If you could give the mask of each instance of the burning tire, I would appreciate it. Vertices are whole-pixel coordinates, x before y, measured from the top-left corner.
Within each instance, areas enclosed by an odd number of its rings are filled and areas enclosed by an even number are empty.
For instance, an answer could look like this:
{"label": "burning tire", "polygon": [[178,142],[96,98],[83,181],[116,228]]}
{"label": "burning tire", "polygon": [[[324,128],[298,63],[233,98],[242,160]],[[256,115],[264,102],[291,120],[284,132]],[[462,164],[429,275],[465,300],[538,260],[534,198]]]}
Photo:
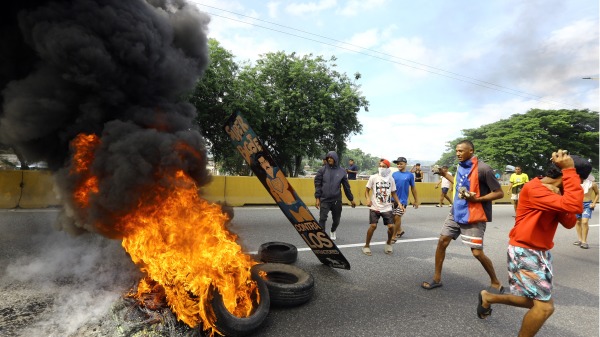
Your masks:
{"label": "burning tire", "polygon": [[269,292],[270,301],[272,306],[288,307],[297,306],[307,302],[312,298],[314,291],[314,279],[312,275],[304,270],[292,265],[277,263],[258,264],[255,268],[266,272],[266,277],[265,282]]}
{"label": "burning tire", "polygon": [[297,259],[298,253],[297,248],[293,245],[288,243],[282,242],[268,242],[261,245],[258,252],[260,261],[267,263],[280,263],[289,264],[294,263]]}
{"label": "burning tire", "polygon": [[256,299],[253,299],[255,307],[254,311],[250,316],[242,318],[232,315],[225,307],[221,294],[215,289],[213,291],[213,298],[210,303],[212,306],[212,310],[216,318],[215,325],[220,333],[226,336],[245,336],[256,330],[263,322],[269,313],[270,301],[269,291],[265,282],[258,274],[258,269],[256,266],[251,269],[251,278],[257,282],[260,298],[260,303],[256,304]]}

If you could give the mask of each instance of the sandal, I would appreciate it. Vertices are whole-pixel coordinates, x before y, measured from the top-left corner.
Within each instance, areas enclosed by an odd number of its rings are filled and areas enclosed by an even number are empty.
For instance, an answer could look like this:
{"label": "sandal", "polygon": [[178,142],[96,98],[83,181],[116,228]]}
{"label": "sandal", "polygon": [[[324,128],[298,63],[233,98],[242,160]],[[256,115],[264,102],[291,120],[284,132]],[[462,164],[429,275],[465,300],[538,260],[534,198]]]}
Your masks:
{"label": "sandal", "polygon": [[484,308],[482,304],[483,300],[482,301],[482,296],[481,292],[479,293],[477,311],[477,315],[480,319],[484,319],[491,315],[492,311],[491,305],[489,308]]}
{"label": "sandal", "polygon": [[371,251],[369,247],[364,247],[363,246],[362,251],[365,255],[370,256],[372,255]]}
{"label": "sandal", "polygon": [[388,254],[392,254],[393,252],[393,246],[389,244],[386,244],[384,250],[385,253]]}
{"label": "sandal", "polygon": [[586,243],[581,243],[580,248],[584,249],[588,249],[589,247],[590,246]]}
{"label": "sandal", "polygon": [[432,280],[427,282],[423,282],[421,285],[422,288],[429,290],[440,287],[442,287],[443,284],[441,282],[437,282],[432,279]]}
{"label": "sandal", "polygon": [[573,245],[580,246],[582,244],[581,241],[577,241],[573,242]]}
{"label": "sandal", "polygon": [[405,231],[402,231],[402,232],[396,235],[396,239],[398,239],[402,237],[404,235]]}

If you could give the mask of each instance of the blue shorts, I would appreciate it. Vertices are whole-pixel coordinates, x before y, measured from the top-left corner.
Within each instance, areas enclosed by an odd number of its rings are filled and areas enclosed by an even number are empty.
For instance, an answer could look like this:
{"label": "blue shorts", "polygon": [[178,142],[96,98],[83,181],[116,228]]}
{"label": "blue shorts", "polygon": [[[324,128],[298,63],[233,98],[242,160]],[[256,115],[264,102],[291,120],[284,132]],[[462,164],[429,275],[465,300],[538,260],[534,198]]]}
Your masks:
{"label": "blue shorts", "polygon": [[584,218],[591,219],[592,215],[592,211],[593,211],[590,206],[591,206],[591,201],[586,201],[588,202],[583,202],[583,213],[579,214],[576,215],[576,218],[579,219]]}
{"label": "blue shorts", "polygon": [[507,257],[510,289],[512,294],[542,301],[547,301],[551,299],[553,273],[552,272],[552,256],[550,251],[541,251],[508,245]]}
{"label": "blue shorts", "polygon": [[442,193],[445,194],[447,194],[449,190],[449,188],[445,187],[442,188]]}

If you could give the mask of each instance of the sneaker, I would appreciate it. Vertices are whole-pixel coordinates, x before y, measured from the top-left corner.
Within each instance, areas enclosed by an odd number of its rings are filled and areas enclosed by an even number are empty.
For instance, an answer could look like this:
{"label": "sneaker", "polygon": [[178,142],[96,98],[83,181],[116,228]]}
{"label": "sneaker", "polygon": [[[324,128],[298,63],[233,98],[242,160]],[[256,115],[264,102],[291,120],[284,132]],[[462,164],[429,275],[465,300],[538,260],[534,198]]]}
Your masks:
{"label": "sneaker", "polygon": [[444,207],[442,205],[436,204],[436,207]]}
{"label": "sneaker", "polygon": [[573,242],[573,245],[580,246],[581,245],[581,241],[577,241]]}
{"label": "sneaker", "polygon": [[586,243],[581,243],[580,248],[584,249],[588,249],[589,247],[590,246]]}
{"label": "sneaker", "polygon": [[330,231],[330,237],[334,242],[336,239],[336,232],[334,231]]}

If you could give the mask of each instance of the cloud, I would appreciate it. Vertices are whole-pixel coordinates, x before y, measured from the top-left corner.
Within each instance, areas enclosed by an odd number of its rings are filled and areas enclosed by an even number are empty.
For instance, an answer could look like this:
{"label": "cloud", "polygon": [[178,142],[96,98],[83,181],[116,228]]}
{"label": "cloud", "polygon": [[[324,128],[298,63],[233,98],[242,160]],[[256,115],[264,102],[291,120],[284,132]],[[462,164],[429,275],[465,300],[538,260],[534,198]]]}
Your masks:
{"label": "cloud", "polygon": [[271,18],[276,18],[278,17],[278,13],[279,7],[281,3],[279,2],[269,2],[267,5],[269,16]]}
{"label": "cloud", "polygon": [[238,61],[248,61],[253,62],[260,58],[260,55],[279,50],[280,46],[272,39],[258,39],[244,35],[235,34],[235,35],[219,39],[219,42],[224,48],[232,53]]}
{"label": "cloud", "polygon": [[346,16],[357,16],[362,12],[366,10],[375,9],[379,9],[386,4],[387,0],[362,0],[364,1],[356,0],[350,0],[352,1],[347,1],[346,5],[337,12],[340,14]]}
{"label": "cloud", "polygon": [[[353,35],[347,42],[348,43],[342,46],[345,48],[349,47],[354,50],[361,51],[363,49],[368,49],[378,45],[379,41],[380,34],[378,29],[374,28]],[[353,48],[352,46],[357,46],[362,48]],[[348,47],[348,44],[353,45]]]}
{"label": "cloud", "polygon": [[[260,18],[260,14],[256,10],[246,8],[243,4],[236,1],[231,2],[227,2],[208,0],[201,3],[194,2],[200,11],[208,14],[211,19],[209,26],[209,36],[220,41],[223,37],[227,36],[233,31],[248,31],[254,28],[253,24],[257,23],[256,18]],[[244,16],[234,14],[236,13],[243,13]]]}
{"label": "cloud", "polygon": [[[381,48],[384,53],[395,57],[390,58],[395,64],[395,68],[401,72],[413,76],[425,76],[431,71],[438,72],[429,65],[436,63],[435,62],[432,56],[436,54],[434,51],[427,48],[421,37],[399,37],[386,42]],[[428,71],[423,71],[422,69],[426,69]]]}
{"label": "cloud", "polygon": [[336,6],[336,0],[322,0],[318,2],[299,3],[295,2],[286,6],[285,10],[288,14],[299,16],[309,14],[315,14],[319,12],[333,8]]}
{"label": "cloud", "polygon": [[[550,109],[576,109],[587,108],[598,111],[599,105],[598,95],[588,92],[590,85],[580,78],[587,76],[595,76],[598,72],[599,36],[597,19],[586,18],[557,21],[553,29],[542,24],[533,24],[532,17],[540,17],[539,8],[526,4],[513,17],[507,18],[507,29],[497,32],[497,36],[489,36],[489,43],[465,48],[466,52],[446,54],[447,63],[458,73],[466,75],[478,80],[497,85],[484,85],[494,87],[500,91],[509,92],[525,100],[534,99],[545,101],[537,104],[554,103],[545,105]],[[469,86],[465,87],[474,98],[486,94],[484,87]],[[545,7],[544,16],[561,11],[562,5]]]}

